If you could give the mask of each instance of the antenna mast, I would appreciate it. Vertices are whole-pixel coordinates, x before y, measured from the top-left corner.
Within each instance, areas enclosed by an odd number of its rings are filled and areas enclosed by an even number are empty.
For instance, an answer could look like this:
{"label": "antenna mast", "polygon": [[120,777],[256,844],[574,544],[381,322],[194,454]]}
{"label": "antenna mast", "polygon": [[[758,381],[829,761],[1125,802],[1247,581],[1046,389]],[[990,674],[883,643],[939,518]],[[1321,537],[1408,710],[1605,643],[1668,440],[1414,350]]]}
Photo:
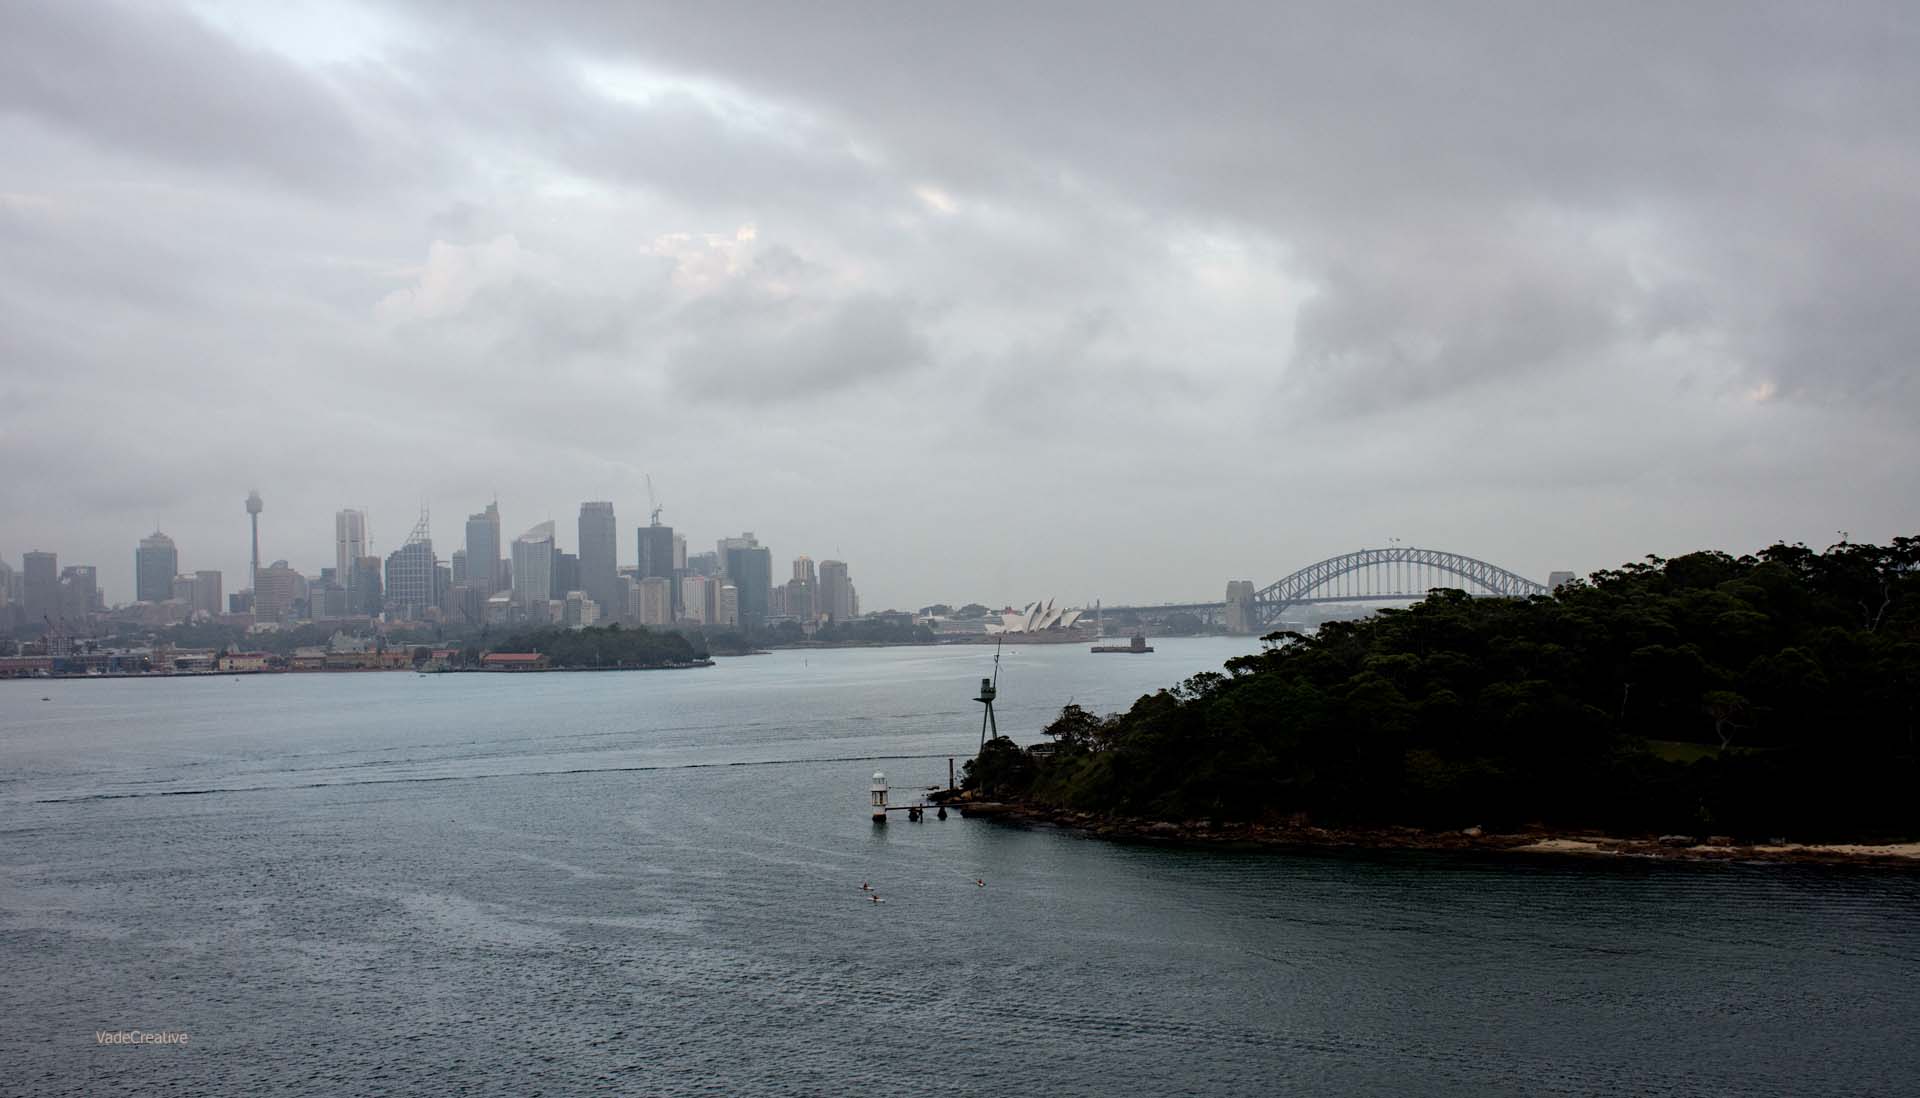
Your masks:
{"label": "antenna mast", "polygon": [[991,678],[982,678],[979,696],[975,700],[984,705],[981,741],[982,749],[988,737],[988,731],[991,727],[993,736],[997,738],[997,722],[994,710],[994,702],[997,695],[997,680],[1000,667],[1000,658],[1002,641],[996,641],[996,650],[994,660],[994,671]]}

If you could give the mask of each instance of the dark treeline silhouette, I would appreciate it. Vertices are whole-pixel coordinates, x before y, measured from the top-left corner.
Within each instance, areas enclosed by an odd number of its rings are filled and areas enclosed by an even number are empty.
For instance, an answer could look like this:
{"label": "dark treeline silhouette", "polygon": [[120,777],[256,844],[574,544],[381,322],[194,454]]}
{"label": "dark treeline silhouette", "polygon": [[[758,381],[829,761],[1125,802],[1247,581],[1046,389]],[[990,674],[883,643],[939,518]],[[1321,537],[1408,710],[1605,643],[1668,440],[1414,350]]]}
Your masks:
{"label": "dark treeline silhouette", "polygon": [[494,652],[535,652],[545,655],[555,668],[622,667],[659,667],[685,663],[706,658],[705,646],[696,647],[689,637],[677,631],[622,627],[616,625],[578,629],[548,627],[514,635],[489,647]]}
{"label": "dark treeline silhouette", "polygon": [[1624,566],[1528,600],[1480,599],[1441,589],[1411,608],[1323,627],[1316,635],[1272,634],[1264,651],[1140,700],[1125,714],[1101,717],[1070,705],[1046,731],[1054,741],[1031,751],[997,739],[969,769],[969,782],[986,795],[1153,819],[1298,820],[1319,823],[1589,827],[1624,833],[1675,831],[1743,836],[1882,837],[1920,835],[1920,765],[1916,765],[1916,708],[1920,689],[1920,538],[1899,538],[1889,547],[1842,543],[1822,553],[1784,544],[1740,559],[1712,551]]}

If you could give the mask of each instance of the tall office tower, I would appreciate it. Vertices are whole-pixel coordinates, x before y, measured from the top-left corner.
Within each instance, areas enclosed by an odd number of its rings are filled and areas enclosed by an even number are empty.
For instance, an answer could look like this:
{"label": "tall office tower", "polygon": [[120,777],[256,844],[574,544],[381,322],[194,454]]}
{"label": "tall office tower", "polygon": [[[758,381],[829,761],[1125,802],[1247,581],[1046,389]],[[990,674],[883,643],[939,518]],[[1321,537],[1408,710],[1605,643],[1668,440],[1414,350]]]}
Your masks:
{"label": "tall office tower", "polygon": [[769,620],[789,617],[787,584],[772,584],[769,593],[768,616]]}
{"label": "tall office tower", "polygon": [[23,554],[22,597],[26,622],[30,626],[44,625],[47,620],[59,613],[59,573],[56,553],[33,551]]}
{"label": "tall office tower", "polygon": [[223,583],[223,574],[217,570],[200,570],[195,573],[194,601],[191,607],[192,611],[204,611],[211,615],[216,615],[222,612],[224,604],[222,589]]}
{"label": "tall office tower", "polygon": [[[0,561],[0,611],[13,609],[12,604],[17,601],[14,590],[17,574],[14,569],[3,561]],[[12,614],[0,612],[0,630],[5,630],[13,625]]]}
{"label": "tall office tower", "polygon": [[601,621],[611,621],[623,617],[625,609],[617,571],[617,528],[613,503],[606,501],[589,501],[581,504],[578,522],[578,551],[581,587],[600,607]]}
{"label": "tall office tower", "polygon": [[374,617],[380,614],[384,601],[381,577],[381,562],[377,556],[361,555],[350,562],[350,569],[345,584],[347,590],[348,612],[351,616],[363,616]]}
{"label": "tall office tower", "polygon": [[551,594],[552,599],[564,600],[570,592],[581,589],[579,560],[576,555],[556,550],[552,567]]}
{"label": "tall office tower", "polygon": [[639,624],[651,626],[664,626],[672,623],[672,579],[654,576],[642,579],[638,582],[640,610]]}
{"label": "tall office tower", "polygon": [[402,619],[420,619],[427,609],[438,605],[441,593],[436,561],[431,542],[428,513],[424,507],[420,519],[404,544],[386,558],[385,575],[386,604]]}
{"label": "tall office tower", "polygon": [[714,624],[725,626],[741,626],[741,618],[739,606],[738,589],[734,583],[722,581],[718,584],[715,602]]}
{"label": "tall office tower", "polygon": [[[673,581],[684,569],[684,563],[676,564],[677,551],[684,552],[684,539],[674,534],[672,527],[663,525],[652,525],[637,528],[637,560],[636,579],[663,578]],[[669,584],[671,612],[676,619],[683,611],[678,582]]]}
{"label": "tall office tower", "polygon": [[294,605],[302,596],[300,589],[304,578],[284,560],[278,560],[256,572],[254,595],[254,614],[258,622],[284,622],[292,616]]}
{"label": "tall office tower", "polygon": [[490,502],[485,510],[468,516],[465,531],[465,554],[468,586],[476,590],[483,602],[499,589],[501,550],[500,520],[496,501]]}
{"label": "tall office tower", "polygon": [[787,614],[796,620],[810,627],[817,619],[814,583],[808,580],[796,578],[785,584],[786,610]]}
{"label": "tall office tower", "polygon": [[258,517],[263,509],[263,502],[258,492],[254,490],[249,492],[246,502],[246,510],[250,518],[251,538],[251,550],[249,580],[250,587],[255,583],[253,578],[261,568],[258,531]]}
{"label": "tall office tower", "polygon": [[717,576],[721,569],[718,552],[708,551],[690,555],[685,558],[684,567],[687,573],[707,577]]}
{"label": "tall office tower", "polygon": [[595,625],[598,620],[598,607],[584,592],[576,590],[568,594],[562,605],[562,622],[569,627],[582,627]]}
{"label": "tall office tower", "polygon": [[817,576],[813,560],[808,556],[803,554],[792,561],[792,579],[798,581],[804,581],[809,584],[817,585]]}
{"label": "tall office tower", "polygon": [[452,552],[450,560],[451,580],[454,585],[465,585],[467,581],[466,558],[465,549],[457,549]]}
{"label": "tall office tower", "polygon": [[162,602],[172,597],[172,580],[178,573],[178,553],[173,539],[156,530],[152,535],[141,540],[136,551],[136,602]]}
{"label": "tall office tower", "polygon": [[738,624],[747,629],[757,629],[764,626],[769,615],[771,596],[771,555],[769,549],[759,546],[750,532],[737,539],[724,539],[722,557],[725,573],[737,590],[738,604]]}
{"label": "tall office tower", "polygon": [[175,576],[171,586],[171,599],[184,605],[190,614],[197,601],[196,589],[197,581],[196,576],[185,574]]}
{"label": "tall office tower", "polygon": [[721,538],[717,543],[716,549],[720,567],[723,575],[729,563],[729,553],[734,550],[758,547],[759,543],[753,532],[749,531],[738,537]]}
{"label": "tall office tower", "polygon": [[856,615],[853,590],[847,564],[841,561],[827,560],[819,563],[819,578],[816,597],[816,610],[819,615],[836,622],[851,621]]}
{"label": "tall office tower", "polygon": [[98,588],[96,567],[88,565],[74,565],[62,568],[59,581],[57,603],[60,609],[60,616],[71,621],[83,620],[93,613],[104,608],[101,593]]}
{"label": "tall office tower", "polygon": [[367,554],[366,519],[364,511],[353,509],[343,509],[336,513],[335,559],[336,581],[345,584],[354,562]]}
{"label": "tall office tower", "polygon": [[683,572],[687,569],[687,543],[684,535],[676,534],[672,538],[673,567],[676,573]]}
{"label": "tall office tower", "polygon": [[525,611],[535,603],[544,604],[552,598],[555,550],[554,522],[548,521],[537,525],[515,540],[512,547],[513,571],[512,600]]}
{"label": "tall office tower", "polygon": [[675,536],[672,527],[663,525],[638,527],[637,532],[637,574],[639,578],[656,577],[671,577],[675,571]]}
{"label": "tall office tower", "polygon": [[695,624],[705,624],[711,621],[709,590],[713,581],[704,575],[690,574],[680,578],[677,584],[681,608],[679,620]]}

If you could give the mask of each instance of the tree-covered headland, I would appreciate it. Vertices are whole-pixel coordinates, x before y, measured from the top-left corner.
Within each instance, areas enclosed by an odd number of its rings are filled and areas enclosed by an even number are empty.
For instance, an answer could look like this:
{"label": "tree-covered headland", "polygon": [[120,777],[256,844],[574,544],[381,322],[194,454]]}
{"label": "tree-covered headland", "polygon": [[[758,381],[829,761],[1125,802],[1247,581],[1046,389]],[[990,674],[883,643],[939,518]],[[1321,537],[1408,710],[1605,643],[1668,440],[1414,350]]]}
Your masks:
{"label": "tree-covered headland", "polygon": [[1139,700],[1126,713],[1102,717],[1071,705],[1045,730],[1052,741],[1024,751],[1005,738],[992,741],[967,771],[978,795],[1130,817],[1453,828],[1540,825],[1614,832],[1858,838],[1920,836],[1920,756],[1916,750],[1916,706],[1920,704],[1920,538],[1899,538],[1889,547],[1843,543],[1822,552],[1781,544],[1747,557],[1705,552],[1629,565],[1527,600],[1480,598],[1442,589],[1410,608],[1323,627],[1313,636],[1270,634],[1263,651]]}
{"label": "tree-covered headland", "polygon": [[547,656],[554,668],[646,668],[682,665],[708,657],[704,645],[698,646],[686,635],[678,631],[623,627],[616,625],[578,629],[550,627],[515,635],[490,647],[493,652],[539,653]]}

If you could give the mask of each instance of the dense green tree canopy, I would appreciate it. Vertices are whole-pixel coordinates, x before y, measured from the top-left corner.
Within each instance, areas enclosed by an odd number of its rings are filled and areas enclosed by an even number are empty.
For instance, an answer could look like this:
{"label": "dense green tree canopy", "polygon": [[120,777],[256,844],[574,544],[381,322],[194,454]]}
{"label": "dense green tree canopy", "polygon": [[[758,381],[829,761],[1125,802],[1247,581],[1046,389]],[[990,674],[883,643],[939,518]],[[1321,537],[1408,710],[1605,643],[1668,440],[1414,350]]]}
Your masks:
{"label": "dense green tree canopy", "polygon": [[575,629],[551,627],[515,635],[491,647],[496,652],[536,652],[546,655],[554,667],[567,668],[607,667],[654,667],[685,663],[706,657],[706,650],[696,648],[686,635],[676,631],[660,631],[644,628],[624,628],[616,625]]}
{"label": "dense green tree canopy", "polygon": [[1920,835],[1916,725],[1920,683],[1920,540],[1903,538],[1886,547],[1842,543],[1822,553],[1783,544],[1740,559],[1712,551],[1630,565],[1531,599],[1479,599],[1441,589],[1411,608],[1324,626],[1315,635],[1273,634],[1264,651],[1140,700],[1127,713],[1100,719],[1071,705],[1047,731],[1055,741],[1015,764],[1000,746],[974,770],[977,787],[1057,805],[1160,818],[1278,819],[1301,813],[1324,822],[1591,826],[1623,831],[1678,830],[1746,835]]}

